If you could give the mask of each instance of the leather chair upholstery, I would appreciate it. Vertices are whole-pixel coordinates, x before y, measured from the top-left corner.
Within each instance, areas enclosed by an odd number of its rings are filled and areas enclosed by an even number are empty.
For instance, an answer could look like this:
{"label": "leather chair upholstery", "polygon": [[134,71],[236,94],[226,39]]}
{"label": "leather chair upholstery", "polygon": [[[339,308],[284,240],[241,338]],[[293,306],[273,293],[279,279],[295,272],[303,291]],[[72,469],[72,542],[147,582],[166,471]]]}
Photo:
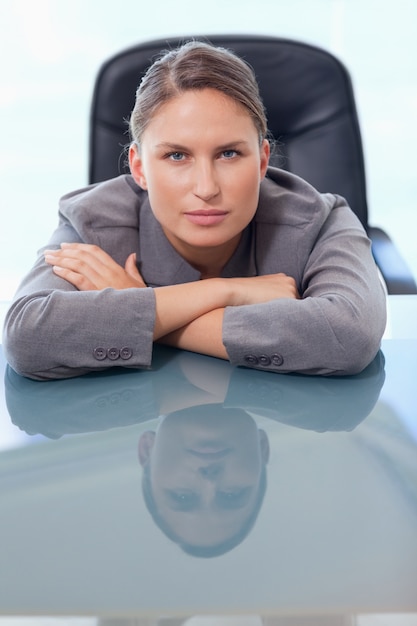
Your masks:
{"label": "leather chair upholstery", "polygon": [[[361,221],[372,241],[374,255],[390,294],[417,293],[417,287],[412,274],[388,235],[378,227],[369,226],[364,162],[361,136],[351,79],[347,70],[339,60],[323,49],[297,41],[267,36],[239,35],[216,35],[204,37],[192,37],[232,49],[254,68],[267,113],[269,129],[277,144],[276,152],[271,159],[272,164],[296,173],[310,182],[320,191],[337,193],[345,197]],[[99,70],[94,89],[90,122],[89,167],[89,183],[95,183],[128,171],[124,149],[129,142],[127,121],[134,104],[136,90],[142,76],[155,57],[163,50],[177,46],[189,38],[172,38],[145,42],[125,50],[107,60]]]}

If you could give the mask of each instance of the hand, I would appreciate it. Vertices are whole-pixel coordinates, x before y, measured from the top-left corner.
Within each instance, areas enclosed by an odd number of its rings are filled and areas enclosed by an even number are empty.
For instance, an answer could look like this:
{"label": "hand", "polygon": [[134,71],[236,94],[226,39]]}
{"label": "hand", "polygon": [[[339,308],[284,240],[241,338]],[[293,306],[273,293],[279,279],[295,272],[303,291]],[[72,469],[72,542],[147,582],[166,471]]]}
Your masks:
{"label": "hand", "polygon": [[62,243],[59,250],[44,250],[45,262],[53,266],[54,273],[72,284],[81,291],[100,290],[110,287],[116,289],[143,288],[147,286],[143,280],[136,266],[136,257],[134,253],[128,256],[124,268],[115,262],[109,255],[96,245],[73,243]]}
{"label": "hand", "polygon": [[226,279],[231,290],[229,305],[236,306],[262,303],[281,298],[300,299],[295,279],[283,273],[272,274],[247,278],[238,278]]}
{"label": "hand", "polygon": [[239,306],[264,303],[282,298],[299,299],[295,279],[282,273],[246,278],[214,278],[188,283],[155,288],[156,310],[156,317],[154,329],[154,340],[166,344],[227,359],[227,354],[222,342],[222,329],[224,308],[228,306]]}

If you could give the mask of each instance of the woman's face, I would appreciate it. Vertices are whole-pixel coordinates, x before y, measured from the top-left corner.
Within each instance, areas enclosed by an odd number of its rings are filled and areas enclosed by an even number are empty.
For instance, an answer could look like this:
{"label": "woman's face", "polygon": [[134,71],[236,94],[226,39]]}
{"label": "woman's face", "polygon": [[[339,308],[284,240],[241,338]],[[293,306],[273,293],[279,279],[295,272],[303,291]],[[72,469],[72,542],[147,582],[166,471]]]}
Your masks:
{"label": "woman's face", "polygon": [[156,434],[148,432],[143,435],[139,444],[139,453],[141,464],[150,463],[150,477],[153,496],[158,511],[174,533],[186,543],[203,546],[215,545],[233,536],[251,514],[257,500],[262,466],[268,462],[269,448],[266,434],[258,428],[252,417],[242,411],[228,409],[226,413],[215,406],[211,412],[200,414],[197,406],[194,413],[187,411],[169,415],[162,422]]}
{"label": "woman's face", "polygon": [[252,119],[244,107],[219,91],[211,89],[204,89],[186,92],[162,105],[157,111],[146,128],[142,139],[140,153],[132,146],[130,153],[131,172],[138,184],[148,191],[151,207],[167,238],[177,251],[191,263],[205,254],[209,257],[213,250],[223,251],[226,257],[231,256],[238,243],[241,233],[254,216],[258,202],[260,183],[265,174],[269,156],[269,145],[266,140],[259,144],[259,136]]}

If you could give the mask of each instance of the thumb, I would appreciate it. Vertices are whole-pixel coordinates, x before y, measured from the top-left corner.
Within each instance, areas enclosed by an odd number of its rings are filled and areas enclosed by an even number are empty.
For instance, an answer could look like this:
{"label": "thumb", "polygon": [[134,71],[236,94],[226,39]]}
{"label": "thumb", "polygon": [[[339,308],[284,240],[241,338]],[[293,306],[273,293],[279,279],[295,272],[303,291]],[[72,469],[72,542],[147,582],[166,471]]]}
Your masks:
{"label": "thumb", "polygon": [[132,277],[136,279],[141,279],[141,277],[136,264],[136,253],[131,253],[128,257],[125,263],[125,271]]}

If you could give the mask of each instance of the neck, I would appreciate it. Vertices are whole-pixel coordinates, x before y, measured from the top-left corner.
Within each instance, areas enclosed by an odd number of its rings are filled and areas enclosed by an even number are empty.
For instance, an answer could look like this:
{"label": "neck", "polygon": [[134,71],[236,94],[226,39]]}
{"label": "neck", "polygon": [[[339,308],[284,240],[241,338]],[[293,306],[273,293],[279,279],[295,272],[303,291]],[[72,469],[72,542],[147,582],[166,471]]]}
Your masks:
{"label": "neck", "polygon": [[198,247],[190,246],[183,242],[174,242],[170,240],[177,252],[193,267],[201,273],[201,279],[220,277],[223,269],[234,253],[238,245],[241,238],[241,233],[238,236],[222,245],[209,247]]}

